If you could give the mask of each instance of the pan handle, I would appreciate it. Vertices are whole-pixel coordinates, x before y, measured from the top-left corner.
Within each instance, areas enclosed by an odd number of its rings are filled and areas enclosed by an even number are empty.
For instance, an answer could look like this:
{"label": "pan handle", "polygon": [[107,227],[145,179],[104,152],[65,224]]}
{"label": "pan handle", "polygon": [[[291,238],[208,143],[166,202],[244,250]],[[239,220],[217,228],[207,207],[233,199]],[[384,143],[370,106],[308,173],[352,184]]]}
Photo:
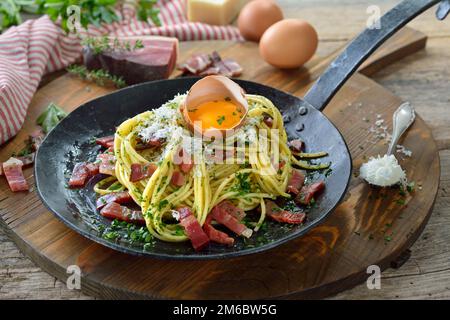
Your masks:
{"label": "pan handle", "polygon": [[[341,87],[367,58],[389,38],[414,18],[442,0],[404,0],[380,18],[380,29],[366,29],[353,40],[344,50],[328,67],[303,98],[313,106],[319,110],[323,110]],[[448,0],[442,2],[440,9],[445,4]]]}

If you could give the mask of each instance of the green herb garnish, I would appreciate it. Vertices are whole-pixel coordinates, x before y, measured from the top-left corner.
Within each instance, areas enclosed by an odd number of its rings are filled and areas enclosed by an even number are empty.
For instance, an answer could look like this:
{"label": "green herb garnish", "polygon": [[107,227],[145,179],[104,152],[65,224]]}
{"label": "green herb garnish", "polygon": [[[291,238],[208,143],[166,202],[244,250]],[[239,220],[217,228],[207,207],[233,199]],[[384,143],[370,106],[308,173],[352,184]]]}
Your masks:
{"label": "green herb garnish", "polygon": [[219,116],[217,120],[217,122],[219,125],[223,125],[222,124],[225,120],[225,116],[223,115],[221,116]]}
{"label": "green herb garnish", "polygon": [[114,86],[118,88],[126,87],[126,83],[122,78],[111,74],[105,70],[101,69],[95,70],[88,70],[85,66],[79,65],[72,65],[67,68],[68,72],[79,77],[84,80],[91,81],[95,83],[100,86],[105,86],[109,84]]}
{"label": "green herb garnish", "polygon": [[43,130],[44,133],[47,133],[57,125],[61,120],[67,116],[67,113],[65,112],[56,105],[54,103],[50,103],[46,109],[37,119],[37,124],[41,126]]}

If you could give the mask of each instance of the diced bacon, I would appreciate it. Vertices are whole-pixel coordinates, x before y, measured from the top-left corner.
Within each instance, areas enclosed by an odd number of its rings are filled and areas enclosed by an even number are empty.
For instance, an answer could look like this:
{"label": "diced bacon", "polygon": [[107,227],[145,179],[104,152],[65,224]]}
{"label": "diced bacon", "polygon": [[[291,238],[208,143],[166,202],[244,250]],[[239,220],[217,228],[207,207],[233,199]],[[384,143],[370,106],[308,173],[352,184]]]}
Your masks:
{"label": "diced bacon", "polygon": [[110,175],[114,175],[115,173],[115,164],[116,160],[115,156],[110,154],[105,153],[97,156],[97,157],[101,162],[100,161],[99,171],[100,173]]}
{"label": "diced bacon", "polygon": [[193,246],[196,251],[200,251],[204,248],[209,244],[209,239],[207,235],[194,215],[190,209],[186,207],[182,207],[177,210],[180,214],[180,225],[184,227],[185,232],[189,239],[190,239]]}
{"label": "diced bacon", "polygon": [[217,206],[221,209],[225,211],[229,214],[231,214],[231,215],[239,220],[242,220],[246,215],[244,210],[236,206],[231,202],[227,200],[220,202]]}
{"label": "diced bacon", "polygon": [[12,157],[2,165],[4,174],[8,182],[10,189],[14,192],[21,191],[25,191],[29,190],[28,184],[23,174],[22,169],[23,164],[22,161]]}
{"label": "diced bacon", "polygon": [[325,188],[325,183],[322,181],[318,181],[318,182],[308,185],[302,187],[299,194],[297,196],[295,200],[298,203],[305,205],[309,205],[311,201],[314,197],[322,192]]}
{"label": "diced bacon", "polygon": [[211,66],[209,67],[203,71],[199,73],[200,76],[217,75],[219,75],[221,70],[219,67],[213,66]]}
{"label": "diced bacon", "polygon": [[[22,163],[22,168],[32,165],[34,162],[35,157],[35,153],[33,152],[25,156],[13,157],[16,159],[21,161]],[[3,169],[3,164],[4,163],[0,162],[0,176],[2,176],[4,174]],[[13,158],[12,156],[10,159]]]}
{"label": "diced bacon", "polygon": [[298,170],[297,169],[293,169],[292,175],[288,183],[287,190],[287,192],[295,195],[299,194],[300,190],[301,189],[303,185],[305,180],[305,176]]}
{"label": "diced bacon", "polygon": [[277,204],[272,201],[268,200],[265,202],[266,206],[266,211],[267,215],[276,221],[284,223],[295,224],[302,224],[306,217],[305,213],[301,212],[302,213],[295,213],[285,210],[282,209],[276,205]]}
{"label": "diced bacon", "polygon": [[192,163],[181,163],[180,166],[181,171],[185,173],[189,173],[192,169],[194,166],[194,164]]}
{"label": "diced bacon", "polygon": [[112,202],[118,203],[120,204],[127,203],[132,201],[132,197],[130,195],[127,191],[122,191],[124,192],[115,192],[104,195],[97,199],[96,204],[97,209],[100,209],[106,205]]}
{"label": "diced bacon", "polygon": [[88,176],[91,177],[97,174],[99,174],[99,170],[100,164],[98,163],[87,163],[86,166],[86,168],[88,172]]}
{"label": "diced bacon", "polygon": [[263,120],[266,125],[270,128],[272,128],[273,124],[273,118],[269,116],[265,116]]}
{"label": "diced bacon", "polygon": [[131,165],[131,170],[130,181],[132,182],[136,182],[152,176],[153,173],[157,170],[157,166],[153,164],[140,164],[136,163]]}
{"label": "diced bacon", "polygon": [[194,74],[198,74],[205,70],[210,66],[212,65],[212,61],[209,55],[210,54],[198,54],[191,56],[188,60],[178,66],[178,69],[183,70],[181,71],[188,72]]}
{"label": "diced bacon", "polygon": [[251,236],[253,231],[245,226],[244,224],[239,222],[237,218],[232,215],[226,210],[224,210],[219,204],[213,208],[211,213],[214,219],[219,223],[223,225],[238,235],[241,235],[248,238]]}
{"label": "diced bacon", "polygon": [[96,140],[96,144],[100,145],[106,148],[109,148],[114,146],[114,135],[110,135],[112,136],[106,136],[101,138],[97,138]]}
{"label": "diced bacon", "polygon": [[115,202],[111,202],[105,206],[100,212],[101,216],[111,219],[117,219],[121,221],[125,221],[130,223],[134,223],[143,225],[145,224],[145,220],[143,216],[141,211],[132,210]]}
{"label": "diced bacon", "polygon": [[138,150],[143,150],[158,147],[159,147],[166,141],[163,139],[150,139],[149,141],[145,142],[140,141],[140,142],[136,144],[135,149]]}
{"label": "diced bacon", "polygon": [[216,229],[211,225],[212,217],[213,216],[209,215],[206,220],[204,226],[203,224],[203,229],[211,241],[218,243],[223,244],[230,246],[234,245],[234,239],[227,234],[223,232]]}
{"label": "diced bacon", "polygon": [[39,129],[31,133],[29,138],[31,147],[33,151],[37,151],[40,146],[41,145],[45,135],[44,134],[41,129]]}
{"label": "diced bacon", "polygon": [[84,186],[89,176],[89,172],[87,168],[87,166],[85,162],[80,162],[82,163],[76,163],[72,172],[72,173],[71,177],[69,181],[69,185],[71,188],[82,187]]}
{"label": "diced bacon", "polygon": [[295,139],[288,142],[288,144],[291,150],[295,152],[301,152],[303,149],[304,144],[302,143],[304,142],[299,139]]}
{"label": "diced bacon", "polygon": [[179,171],[174,171],[171,178],[171,184],[175,186],[179,187],[183,186],[185,182],[185,178],[184,174]]}

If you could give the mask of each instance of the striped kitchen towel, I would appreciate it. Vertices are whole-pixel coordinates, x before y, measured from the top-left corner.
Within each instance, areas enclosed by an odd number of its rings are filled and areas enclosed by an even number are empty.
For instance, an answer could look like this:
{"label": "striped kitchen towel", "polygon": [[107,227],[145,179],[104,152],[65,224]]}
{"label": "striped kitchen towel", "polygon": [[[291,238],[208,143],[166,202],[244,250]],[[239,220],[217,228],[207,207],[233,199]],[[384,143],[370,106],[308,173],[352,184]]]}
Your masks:
{"label": "striped kitchen towel", "polygon": [[[81,56],[81,47],[79,37],[73,34],[68,35],[57,25],[52,22],[46,15],[38,19],[27,21],[19,26],[11,28],[0,36],[0,144],[2,144],[17,134],[23,124],[28,106],[33,96],[43,75],[63,68],[76,61]],[[232,26],[213,26],[201,23],[188,22],[185,15],[185,0],[159,0],[157,6],[160,10],[159,16],[162,26],[155,26],[151,21],[145,22],[140,21],[136,18],[134,7],[125,5],[121,13],[122,20],[99,28],[91,28],[87,31],[80,32],[82,36],[88,35],[95,36],[109,34],[116,37],[138,35],[157,35],[175,37],[182,41],[223,39],[230,40],[243,40],[237,28]]]}

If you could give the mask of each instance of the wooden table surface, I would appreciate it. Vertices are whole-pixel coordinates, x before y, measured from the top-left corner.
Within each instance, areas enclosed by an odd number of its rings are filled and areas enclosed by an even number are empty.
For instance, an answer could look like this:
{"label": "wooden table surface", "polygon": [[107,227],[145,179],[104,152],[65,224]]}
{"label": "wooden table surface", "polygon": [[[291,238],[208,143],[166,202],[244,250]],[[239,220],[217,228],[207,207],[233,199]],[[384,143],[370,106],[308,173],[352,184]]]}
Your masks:
{"label": "wooden table surface", "polygon": [[[439,193],[432,216],[422,235],[412,248],[411,258],[399,269],[389,269],[382,273],[381,290],[368,290],[365,283],[332,298],[339,299],[446,299],[450,298],[450,144],[450,113],[448,109],[450,102],[450,19],[444,22],[437,21],[434,17],[434,12],[430,10],[409,25],[425,33],[429,36],[427,49],[406,58],[386,68],[372,77],[404,100],[411,101],[417,111],[432,129],[434,137],[440,149],[441,169],[441,180]],[[284,10],[286,17],[307,19],[317,28],[320,39],[318,54],[323,55],[331,52],[344,44],[364,28],[368,15],[365,11],[369,5],[378,4],[382,13],[400,1],[390,0],[301,0],[277,0]],[[0,299],[93,299],[75,290],[68,290],[64,284],[43,271],[22,254],[0,229]]]}

